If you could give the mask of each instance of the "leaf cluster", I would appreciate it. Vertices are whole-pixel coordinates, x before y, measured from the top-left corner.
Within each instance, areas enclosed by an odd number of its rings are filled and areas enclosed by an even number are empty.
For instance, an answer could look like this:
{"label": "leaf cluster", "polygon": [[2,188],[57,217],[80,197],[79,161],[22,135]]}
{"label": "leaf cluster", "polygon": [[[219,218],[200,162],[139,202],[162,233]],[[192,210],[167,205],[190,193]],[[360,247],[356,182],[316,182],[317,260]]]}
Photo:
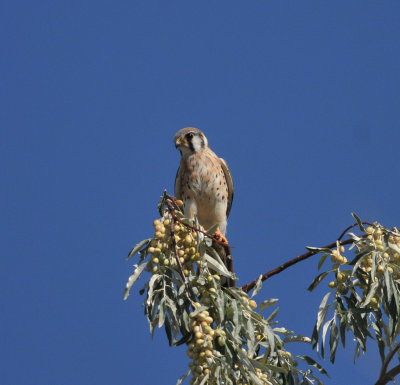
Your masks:
{"label": "leaf cluster", "polygon": [[330,256],[332,264],[330,269],[322,272],[314,280],[307,290],[312,291],[327,277],[333,277],[332,281],[328,284],[330,291],[325,294],[319,306],[317,318],[314,328],[312,338],[313,347],[324,357],[326,351],[329,350],[331,363],[334,363],[339,340],[345,348],[346,342],[346,336],[349,332],[356,342],[354,360],[367,350],[367,339],[376,341],[382,362],[382,366],[387,368],[387,358],[393,351],[398,349],[400,325],[399,321],[400,309],[400,233],[396,228],[389,229],[377,223],[365,228],[358,217],[353,214],[358,223],[361,234],[347,233],[351,240],[351,245],[347,251],[348,259],[345,255],[345,248],[338,241],[336,249],[319,249],[321,256],[318,266],[319,270]]}
{"label": "leaf cluster", "polygon": [[[276,307],[265,319],[256,309],[257,305],[253,298],[261,288],[261,279],[258,280],[251,297],[236,287],[226,287],[223,282],[237,278],[227,270],[222,260],[212,246],[212,240],[208,233],[201,230],[197,220],[191,221],[183,217],[176,202],[164,194],[159,207],[162,217],[154,222],[155,236],[137,244],[129,253],[128,259],[138,252],[139,261],[128,280],[124,295],[126,300],[133,285],[147,270],[150,275],[141,292],[147,294],[144,303],[145,314],[148,320],[151,334],[157,327],[164,328],[170,345],[187,345],[187,354],[190,358],[189,369],[176,383],[180,384],[187,377],[191,375],[190,383],[194,385],[205,384],[237,385],[252,384],[262,385],[269,384],[322,384],[313,371],[326,374],[325,370],[311,358],[303,355],[293,356],[286,348],[286,344],[292,342],[311,342],[307,337],[299,336],[278,325],[275,319],[278,312]],[[270,299],[261,303],[260,312],[276,304],[277,299]]]}

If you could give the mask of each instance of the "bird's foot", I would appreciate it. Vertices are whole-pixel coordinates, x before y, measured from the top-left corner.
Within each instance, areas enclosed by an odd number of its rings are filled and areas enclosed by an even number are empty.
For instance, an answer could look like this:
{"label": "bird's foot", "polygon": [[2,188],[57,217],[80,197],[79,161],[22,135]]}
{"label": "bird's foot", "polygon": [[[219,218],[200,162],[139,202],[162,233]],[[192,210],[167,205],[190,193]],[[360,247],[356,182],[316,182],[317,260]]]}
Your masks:
{"label": "bird's foot", "polygon": [[213,237],[217,242],[218,242],[226,246],[230,246],[229,245],[227,238],[223,235],[219,229],[218,229],[214,232]]}

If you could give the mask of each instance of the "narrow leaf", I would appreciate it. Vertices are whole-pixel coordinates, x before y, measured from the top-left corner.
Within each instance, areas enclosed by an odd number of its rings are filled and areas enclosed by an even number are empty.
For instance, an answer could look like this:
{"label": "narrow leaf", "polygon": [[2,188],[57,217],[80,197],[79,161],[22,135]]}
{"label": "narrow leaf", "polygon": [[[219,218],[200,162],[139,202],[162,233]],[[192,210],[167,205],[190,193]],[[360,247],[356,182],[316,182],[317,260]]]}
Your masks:
{"label": "narrow leaf", "polygon": [[190,368],[184,375],[179,378],[176,384],[176,385],[180,385],[189,375],[191,372]]}
{"label": "narrow leaf", "polygon": [[147,262],[139,266],[136,265],[135,264],[136,268],[131,276],[129,277],[124,291],[123,300],[126,300],[128,297],[130,293],[130,290],[135,281],[139,278],[142,272],[145,268],[147,266]]}
{"label": "narrow leaf", "polygon": [[233,276],[227,269],[224,264],[219,263],[216,259],[212,257],[207,254],[205,254],[204,257],[205,261],[206,261],[209,268],[215,271],[219,274],[226,277],[231,278],[233,278]]}
{"label": "narrow leaf", "polygon": [[313,367],[319,371],[321,373],[329,377],[328,373],[326,371],[323,367],[310,357],[308,356],[302,355],[298,355],[295,357],[299,358],[304,361],[309,365]]}
{"label": "narrow leaf", "polygon": [[374,296],[379,285],[379,281],[375,281],[371,286],[367,295],[363,302],[362,302],[360,306],[363,307],[367,306],[370,302],[372,298]]}
{"label": "narrow leaf", "polygon": [[326,336],[328,329],[331,325],[334,320],[335,319],[331,319],[331,320],[325,323],[322,329],[321,344],[321,354],[322,358],[324,358],[325,352],[325,344]]}
{"label": "narrow leaf", "polygon": [[266,320],[267,323],[271,323],[271,322],[275,317],[277,314],[279,310],[278,306],[268,317]]}
{"label": "narrow leaf", "polygon": [[329,255],[330,254],[323,254],[318,263],[318,269],[319,271],[325,261]]}
{"label": "narrow leaf", "polygon": [[329,309],[329,305],[327,306],[325,306],[329,297],[331,293],[332,292],[328,292],[323,298],[323,299],[320,304],[318,314],[317,326],[317,330],[321,329],[320,328],[320,327],[324,321],[328,310]]}
{"label": "narrow leaf", "polygon": [[165,317],[165,298],[162,298],[159,305],[158,310],[158,327],[161,328],[164,323]]}
{"label": "narrow leaf", "polygon": [[262,286],[262,274],[261,274],[258,279],[255,286],[253,291],[251,297],[252,298],[258,293]]}
{"label": "narrow leaf", "polygon": [[207,228],[206,233],[211,235],[212,234],[218,229],[219,225],[217,224],[214,225],[208,229]]}
{"label": "narrow leaf", "polygon": [[143,248],[147,247],[147,246],[150,242],[153,239],[151,238],[143,240],[134,246],[131,250],[126,258],[128,260],[139,251]]}
{"label": "narrow leaf", "polygon": [[272,299],[268,299],[262,302],[259,307],[260,311],[260,312],[266,308],[275,305],[278,301],[278,299],[276,298],[270,298]]}
{"label": "narrow leaf", "polygon": [[307,290],[311,292],[314,288],[318,286],[322,281],[329,273],[330,272],[324,272],[320,274],[312,281],[312,282],[308,288]]}
{"label": "narrow leaf", "polygon": [[346,336],[346,324],[345,320],[346,318],[344,316],[340,318],[339,322],[339,326],[341,341],[343,348],[345,348]]}
{"label": "narrow leaf", "polygon": [[335,358],[336,350],[338,345],[339,337],[339,333],[336,324],[333,324],[330,329],[330,360],[333,364],[335,360]]}
{"label": "narrow leaf", "polygon": [[360,218],[354,213],[351,213],[351,214],[356,221],[361,231],[365,232],[365,229]]}

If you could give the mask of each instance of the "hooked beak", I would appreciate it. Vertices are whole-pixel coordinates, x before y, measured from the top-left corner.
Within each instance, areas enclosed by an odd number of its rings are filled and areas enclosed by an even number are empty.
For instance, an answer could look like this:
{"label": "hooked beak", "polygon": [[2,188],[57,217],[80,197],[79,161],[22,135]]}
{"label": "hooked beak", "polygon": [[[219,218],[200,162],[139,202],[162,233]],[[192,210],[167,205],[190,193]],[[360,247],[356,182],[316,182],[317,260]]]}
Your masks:
{"label": "hooked beak", "polygon": [[175,143],[175,147],[178,148],[182,143],[182,139],[181,138],[177,138],[176,142]]}

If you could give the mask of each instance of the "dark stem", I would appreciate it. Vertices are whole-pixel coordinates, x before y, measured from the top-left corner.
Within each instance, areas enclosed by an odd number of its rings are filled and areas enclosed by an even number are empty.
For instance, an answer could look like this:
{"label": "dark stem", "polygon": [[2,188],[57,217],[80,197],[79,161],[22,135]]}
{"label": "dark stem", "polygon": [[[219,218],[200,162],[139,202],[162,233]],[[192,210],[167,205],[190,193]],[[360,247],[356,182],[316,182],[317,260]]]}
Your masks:
{"label": "dark stem", "polygon": [[[346,228],[338,238],[337,240],[340,241],[347,232],[351,229],[359,225],[357,224],[359,223],[355,223],[351,225]],[[374,226],[371,223],[367,222],[362,222],[363,226],[364,225]]]}
{"label": "dark stem", "polygon": [[[385,359],[382,365],[381,371],[380,372],[380,376],[376,385],[381,385],[385,384],[394,378],[395,375],[399,374],[399,372],[392,371],[395,370],[393,369],[400,368],[400,366],[395,367],[388,372],[387,371],[390,362],[393,358],[396,353],[400,348],[400,343],[398,343]],[[381,382],[381,381],[385,381],[386,382]]]}
{"label": "dark stem", "polygon": [[177,245],[175,237],[174,227],[175,225],[175,220],[176,216],[172,215],[173,211],[173,209],[169,207],[170,209],[171,216],[170,227],[171,237],[173,245],[175,257],[180,270],[180,272],[184,282],[186,291],[189,299],[194,300],[191,292],[187,283],[186,277],[184,273],[183,267],[178,254]]}
{"label": "dark stem", "polygon": [[[278,274],[289,267],[314,255],[319,253],[318,249],[313,251],[310,251],[284,263],[278,267],[274,269],[269,271],[262,276],[261,280],[264,281],[274,275]],[[351,244],[353,241],[352,239],[348,239],[344,241],[341,241],[343,237],[347,232],[349,230],[358,225],[356,223],[346,228],[338,238],[338,240],[320,248],[324,248],[331,249],[337,247],[337,241],[340,241],[340,244],[341,245]],[[247,293],[254,288],[259,278],[258,278],[253,281],[241,287],[241,290]],[[366,222],[361,222],[364,224],[371,225],[370,223]]]}
{"label": "dark stem", "polygon": [[397,365],[382,376],[381,376],[375,384],[376,385],[384,385],[391,381],[393,381],[396,376],[400,374],[400,365]]}
{"label": "dark stem", "polygon": [[[291,260],[284,263],[278,267],[274,269],[269,271],[262,276],[261,280],[264,281],[274,275],[278,274],[289,267],[314,255],[320,252],[316,250],[314,251],[310,251],[299,256]],[[253,281],[241,287],[241,290],[247,293],[252,289],[253,289],[257,282],[259,278],[258,278]],[[331,249],[337,246],[337,242],[332,243],[320,248],[327,248]],[[352,239],[348,239],[340,243],[342,245],[350,244],[354,241]]]}

